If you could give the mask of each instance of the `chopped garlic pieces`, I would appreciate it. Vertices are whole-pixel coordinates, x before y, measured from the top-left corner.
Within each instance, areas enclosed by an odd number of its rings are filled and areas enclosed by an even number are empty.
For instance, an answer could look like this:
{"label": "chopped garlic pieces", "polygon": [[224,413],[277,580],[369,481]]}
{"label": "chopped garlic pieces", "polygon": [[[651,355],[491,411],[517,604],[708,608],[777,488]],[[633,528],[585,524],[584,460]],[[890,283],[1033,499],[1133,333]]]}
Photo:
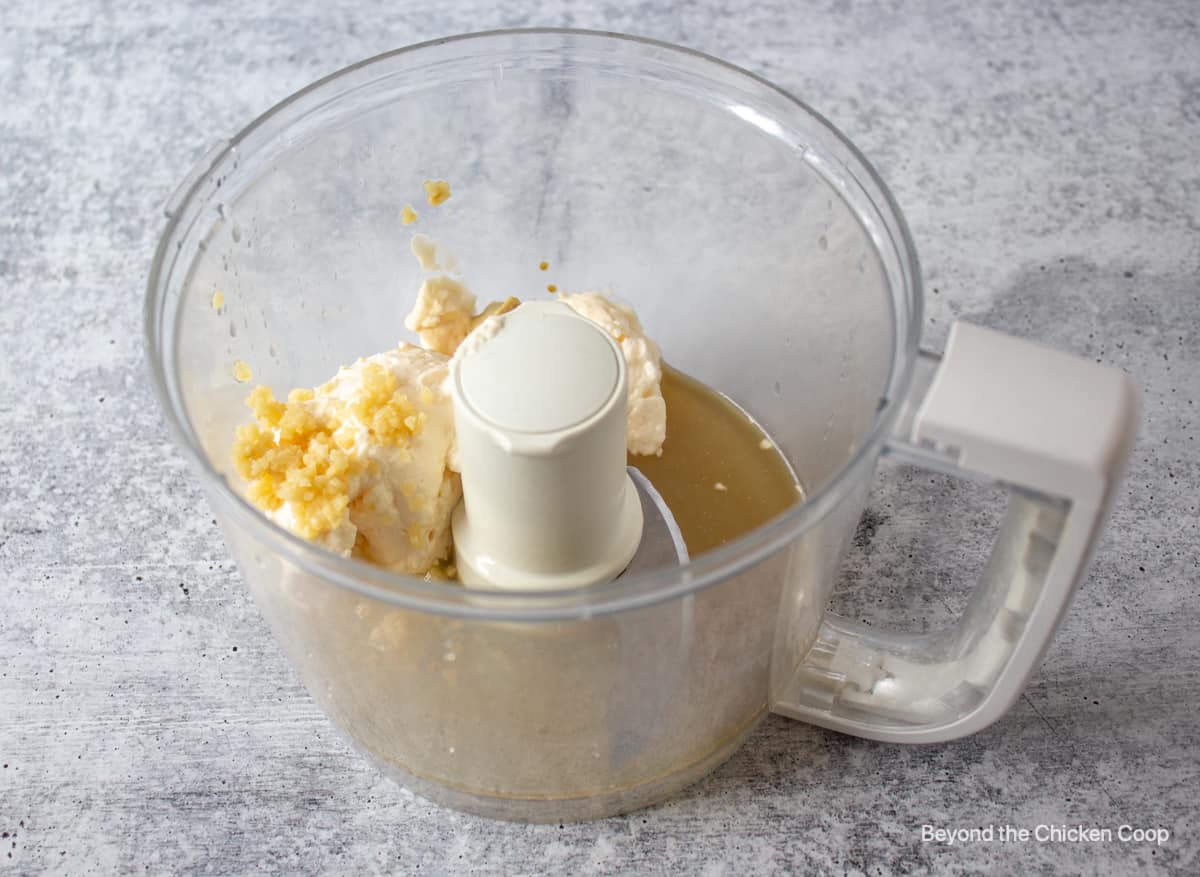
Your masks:
{"label": "chopped garlic pieces", "polygon": [[444,180],[426,180],[423,185],[427,196],[427,201],[430,206],[436,206],[440,205],[449,199],[451,194],[450,184]]}

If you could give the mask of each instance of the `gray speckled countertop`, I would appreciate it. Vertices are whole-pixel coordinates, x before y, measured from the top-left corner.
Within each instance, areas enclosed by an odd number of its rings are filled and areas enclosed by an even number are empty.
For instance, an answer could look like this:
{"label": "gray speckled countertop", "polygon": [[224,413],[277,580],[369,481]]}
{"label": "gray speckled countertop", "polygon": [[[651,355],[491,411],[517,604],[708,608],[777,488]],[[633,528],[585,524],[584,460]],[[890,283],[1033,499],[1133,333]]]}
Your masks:
{"label": "gray speckled countertop", "polygon": [[[1196,400],[1200,397],[1200,16],[1194,2],[1007,3],[567,2],[328,3],[309,0],[223,4],[9,0],[0,22],[0,554],[0,873],[226,872],[789,872],[1196,873],[1200,587]],[[625,817],[564,827],[499,824],[439,809],[398,789],[347,748],[301,688],[255,611],[185,464],[168,439],[146,381],[140,327],[143,288],[167,195],[204,148],[312,79],[386,49],[453,32],[541,24],[628,31],[686,44],[752,69],[813,103],[861,147],[891,184],[913,227],[928,284],[926,343],[937,349],[955,316],[1035,338],[1128,370],[1144,393],[1143,427],[1129,477],[1089,579],[1024,698],[1004,720],[977,736],[950,745],[897,749],[771,718],[725,766],[667,804]],[[884,466],[846,568],[837,607],[858,617],[934,624],[960,610],[997,518],[997,497],[985,490]],[[1167,843],[922,843],[921,826],[1123,825],[1169,828]]]}

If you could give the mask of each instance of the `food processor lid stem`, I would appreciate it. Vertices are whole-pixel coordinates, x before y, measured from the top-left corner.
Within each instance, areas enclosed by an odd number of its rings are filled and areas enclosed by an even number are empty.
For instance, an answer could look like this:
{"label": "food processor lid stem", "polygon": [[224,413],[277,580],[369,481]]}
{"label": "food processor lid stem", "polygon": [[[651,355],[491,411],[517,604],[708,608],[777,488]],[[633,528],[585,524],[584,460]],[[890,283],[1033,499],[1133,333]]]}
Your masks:
{"label": "food processor lid stem", "polygon": [[621,574],[639,552],[645,522],[653,523],[654,537],[641,555],[644,562],[680,562],[688,557],[679,529],[662,499],[638,472],[641,491],[626,468],[627,420],[627,368],[619,346],[603,329],[559,302],[527,302],[509,313],[491,317],[465,341],[451,362],[450,379],[464,497],[452,519],[458,575],[469,586],[516,590],[554,590],[609,581]]}

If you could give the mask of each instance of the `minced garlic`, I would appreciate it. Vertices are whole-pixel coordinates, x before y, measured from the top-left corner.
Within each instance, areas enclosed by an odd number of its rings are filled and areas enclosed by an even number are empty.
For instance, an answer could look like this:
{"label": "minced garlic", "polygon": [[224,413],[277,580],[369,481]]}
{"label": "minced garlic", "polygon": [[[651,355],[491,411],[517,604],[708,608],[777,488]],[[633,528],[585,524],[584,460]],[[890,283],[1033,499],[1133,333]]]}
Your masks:
{"label": "minced garlic", "polygon": [[444,180],[426,180],[423,184],[427,197],[428,204],[431,206],[436,206],[440,205],[449,199],[451,195],[450,184]]}
{"label": "minced garlic", "polygon": [[257,386],[246,399],[255,421],[238,429],[232,453],[237,472],[248,483],[248,498],[293,532],[344,553],[361,557],[409,574],[422,574],[449,548],[448,513],[460,495],[457,476],[448,469],[453,436],[449,400],[442,389],[447,360],[436,353],[403,344],[395,350],[360,361],[317,389],[293,389],[284,403],[276,399],[269,387]]}
{"label": "minced garlic", "polygon": [[320,416],[311,404],[314,394],[309,390],[293,390],[286,403],[278,403],[269,387],[259,385],[252,391],[246,402],[254,414],[255,422],[238,428],[233,449],[233,459],[238,472],[249,484],[248,495],[251,501],[267,511],[277,511],[285,502],[292,505],[295,531],[304,538],[315,539],[334,529],[346,519],[349,502],[349,480],[361,471],[361,462],[342,449],[335,437],[341,424],[336,418]]}

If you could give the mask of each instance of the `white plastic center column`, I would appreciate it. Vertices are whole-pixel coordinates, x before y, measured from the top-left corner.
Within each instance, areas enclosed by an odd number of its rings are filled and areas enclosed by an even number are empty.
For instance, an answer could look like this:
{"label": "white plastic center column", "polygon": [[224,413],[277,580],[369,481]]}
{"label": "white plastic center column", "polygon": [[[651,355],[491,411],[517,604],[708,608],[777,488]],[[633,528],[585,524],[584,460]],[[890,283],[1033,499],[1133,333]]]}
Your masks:
{"label": "white plastic center column", "polygon": [[599,583],[616,577],[634,556],[641,538],[643,518],[639,496],[626,470],[627,379],[625,362],[615,341],[599,327],[558,302],[527,302],[508,314],[493,318],[458,350],[450,369],[463,497],[452,518],[459,576],[466,585],[514,590],[550,590]]}

